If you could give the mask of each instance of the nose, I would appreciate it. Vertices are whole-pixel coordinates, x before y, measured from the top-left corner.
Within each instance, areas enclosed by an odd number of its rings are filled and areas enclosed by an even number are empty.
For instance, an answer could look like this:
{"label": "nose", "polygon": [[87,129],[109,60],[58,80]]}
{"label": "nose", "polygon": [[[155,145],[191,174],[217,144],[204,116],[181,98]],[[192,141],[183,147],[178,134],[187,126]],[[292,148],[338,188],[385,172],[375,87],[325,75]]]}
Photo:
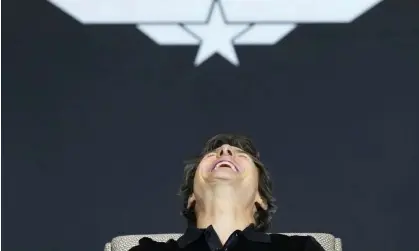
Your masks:
{"label": "nose", "polygon": [[225,156],[233,156],[233,151],[230,145],[223,145],[223,146],[219,148],[218,152],[218,156],[220,157]]}

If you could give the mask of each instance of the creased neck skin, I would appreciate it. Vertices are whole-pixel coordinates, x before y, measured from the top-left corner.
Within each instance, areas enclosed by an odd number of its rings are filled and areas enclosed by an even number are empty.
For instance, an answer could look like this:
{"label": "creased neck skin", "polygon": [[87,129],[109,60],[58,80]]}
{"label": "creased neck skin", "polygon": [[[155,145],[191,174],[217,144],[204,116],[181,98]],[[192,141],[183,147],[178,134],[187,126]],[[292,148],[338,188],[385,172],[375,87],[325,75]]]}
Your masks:
{"label": "creased neck skin", "polygon": [[235,187],[216,187],[213,189],[206,191],[204,195],[201,199],[196,201],[195,209],[197,217],[197,228],[206,228],[211,225],[212,225],[223,245],[227,241],[230,235],[237,230],[243,230],[251,224],[254,223],[254,203],[248,203],[245,201],[239,199],[240,197],[237,193]]}

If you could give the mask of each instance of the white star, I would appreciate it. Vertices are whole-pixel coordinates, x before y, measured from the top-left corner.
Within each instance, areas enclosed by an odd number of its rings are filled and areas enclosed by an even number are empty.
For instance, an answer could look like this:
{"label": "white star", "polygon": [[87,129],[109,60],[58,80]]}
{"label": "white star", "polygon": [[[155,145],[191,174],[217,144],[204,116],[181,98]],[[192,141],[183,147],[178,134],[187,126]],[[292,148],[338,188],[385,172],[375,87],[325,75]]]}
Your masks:
{"label": "white star", "polygon": [[216,1],[210,14],[209,19],[206,24],[193,24],[185,25],[185,28],[200,38],[201,42],[195,61],[195,66],[199,65],[216,53],[219,54],[236,66],[240,64],[233,44],[234,39],[249,27],[249,25],[243,24],[227,24],[218,0]]}

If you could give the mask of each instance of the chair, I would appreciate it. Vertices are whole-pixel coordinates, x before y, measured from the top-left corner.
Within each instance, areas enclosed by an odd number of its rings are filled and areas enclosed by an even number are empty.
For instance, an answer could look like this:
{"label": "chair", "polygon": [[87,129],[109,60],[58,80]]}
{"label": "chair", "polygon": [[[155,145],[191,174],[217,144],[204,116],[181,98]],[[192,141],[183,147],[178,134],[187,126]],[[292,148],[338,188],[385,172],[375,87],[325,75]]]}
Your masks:
{"label": "chair", "polygon": [[[156,241],[165,242],[171,239],[177,240],[181,235],[176,233],[168,233],[166,234],[160,234],[138,235],[133,235],[121,236],[111,239],[113,240],[105,245],[104,251],[127,251],[131,248],[137,245],[140,239],[144,237],[148,237]],[[342,251],[342,243],[340,238],[337,238],[330,234],[320,233],[283,233],[286,235],[295,235],[306,236],[308,235],[314,237],[322,246],[326,251]]]}

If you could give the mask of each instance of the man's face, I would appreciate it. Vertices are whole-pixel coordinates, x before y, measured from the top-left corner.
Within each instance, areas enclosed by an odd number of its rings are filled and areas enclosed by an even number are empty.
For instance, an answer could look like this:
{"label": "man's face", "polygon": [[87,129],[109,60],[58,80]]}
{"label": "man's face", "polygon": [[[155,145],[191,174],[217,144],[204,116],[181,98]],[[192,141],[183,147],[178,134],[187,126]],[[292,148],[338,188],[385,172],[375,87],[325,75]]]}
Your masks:
{"label": "man's face", "polygon": [[253,161],[251,156],[241,149],[225,144],[211,152],[207,153],[202,159],[198,166],[195,178],[195,182],[201,182],[210,183],[220,181],[240,182],[240,181],[248,183],[250,186],[252,182],[257,184],[258,176],[258,171]]}
{"label": "man's face", "polygon": [[251,156],[241,149],[227,144],[225,144],[211,152],[207,153],[202,159],[197,168],[194,180],[194,197],[201,197],[205,190],[210,188],[212,186],[222,186],[224,185],[233,186],[239,196],[243,196],[243,199],[248,200],[253,200],[255,203],[260,197],[258,190],[258,183],[259,175],[258,170]]}

